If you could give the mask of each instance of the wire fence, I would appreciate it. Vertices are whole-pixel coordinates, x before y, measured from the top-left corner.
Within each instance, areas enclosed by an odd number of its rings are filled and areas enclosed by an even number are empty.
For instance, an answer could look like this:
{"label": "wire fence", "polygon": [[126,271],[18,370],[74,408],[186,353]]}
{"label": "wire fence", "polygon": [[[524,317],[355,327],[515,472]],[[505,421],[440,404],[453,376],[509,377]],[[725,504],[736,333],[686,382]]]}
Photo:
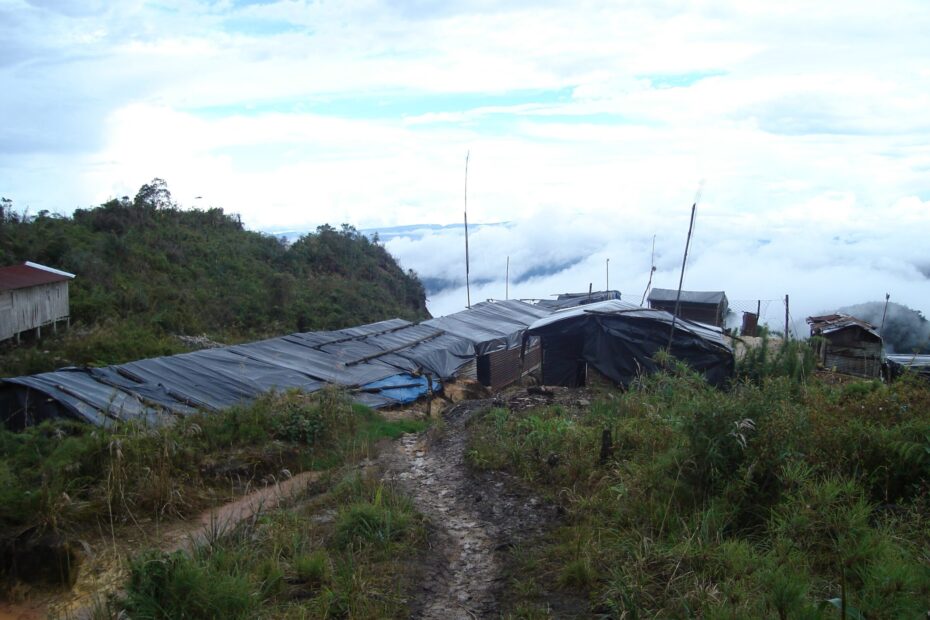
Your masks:
{"label": "wire fence", "polygon": [[[734,320],[741,322],[744,313],[758,314],[757,325],[769,324],[773,332],[784,332],[785,298],[781,299],[745,299],[729,300],[729,309],[734,315]],[[800,337],[804,332],[804,325],[799,325],[791,313],[789,308],[788,316],[789,330],[794,338]]]}

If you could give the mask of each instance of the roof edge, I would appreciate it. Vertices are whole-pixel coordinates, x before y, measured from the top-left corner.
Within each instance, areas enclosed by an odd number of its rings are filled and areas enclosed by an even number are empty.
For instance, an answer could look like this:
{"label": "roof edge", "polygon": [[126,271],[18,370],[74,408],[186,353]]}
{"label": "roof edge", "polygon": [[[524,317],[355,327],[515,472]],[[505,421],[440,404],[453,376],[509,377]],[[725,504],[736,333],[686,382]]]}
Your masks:
{"label": "roof edge", "polygon": [[23,264],[26,266],[44,271],[65,277],[72,279],[76,278],[75,274],[74,274],[43,265],[29,261],[27,261]]}

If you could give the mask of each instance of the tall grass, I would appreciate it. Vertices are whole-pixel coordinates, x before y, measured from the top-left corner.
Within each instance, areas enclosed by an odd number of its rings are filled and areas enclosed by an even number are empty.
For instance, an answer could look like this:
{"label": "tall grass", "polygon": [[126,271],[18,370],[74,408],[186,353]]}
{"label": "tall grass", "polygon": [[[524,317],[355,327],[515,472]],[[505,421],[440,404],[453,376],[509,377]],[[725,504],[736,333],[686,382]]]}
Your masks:
{"label": "tall grass", "polygon": [[[921,617],[927,610],[930,590],[928,507],[930,503],[930,387],[910,379],[890,385],[868,382],[831,387],[800,376],[804,353],[787,351],[773,374],[747,376],[726,391],[714,390],[685,368],[673,364],[668,372],[641,379],[631,389],[585,408],[549,407],[523,412],[491,409],[474,426],[468,457],[474,467],[506,469],[534,483],[565,509],[566,521],[516,572],[522,593],[512,590],[514,609],[545,608],[547,591],[582,594],[588,598],[591,613],[630,617],[837,617],[836,604],[871,618]],[[614,450],[605,461],[600,460],[601,436],[607,430]],[[540,582],[535,589],[526,587],[527,577]]]}
{"label": "tall grass", "polygon": [[0,428],[0,531],[28,528],[51,529],[80,528],[100,520],[122,522],[138,517],[159,518],[189,515],[228,493],[231,487],[243,488],[266,478],[341,463],[347,455],[367,451],[369,443],[380,436],[423,427],[417,422],[388,423],[370,409],[350,403],[346,395],[333,389],[309,395],[296,392],[268,395],[247,406],[234,407],[226,411],[193,415],[156,428],[129,422],[108,430],[64,420],[51,421],[17,434]]}
{"label": "tall grass", "polygon": [[[146,552],[131,563],[131,576],[123,598],[110,607],[108,618],[123,612],[130,617],[157,620],[183,618],[397,618],[409,616],[407,592],[413,577],[406,559],[421,549],[425,541],[424,525],[407,500],[385,485],[351,475],[309,503],[267,513],[189,554]],[[317,514],[335,512],[333,520],[319,519]]]}

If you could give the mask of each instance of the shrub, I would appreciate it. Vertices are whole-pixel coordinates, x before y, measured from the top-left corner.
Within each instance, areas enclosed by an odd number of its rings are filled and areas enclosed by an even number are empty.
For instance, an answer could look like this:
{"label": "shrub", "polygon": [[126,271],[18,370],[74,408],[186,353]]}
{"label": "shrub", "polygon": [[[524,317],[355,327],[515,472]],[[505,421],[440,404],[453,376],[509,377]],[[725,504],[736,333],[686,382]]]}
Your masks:
{"label": "shrub", "polygon": [[170,554],[150,552],[130,562],[130,576],[125,603],[126,608],[132,617],[159,620],[214,618],[251,618],[260,601],[246,577],[215,569],[208,564],[198,562],[180,551]]}

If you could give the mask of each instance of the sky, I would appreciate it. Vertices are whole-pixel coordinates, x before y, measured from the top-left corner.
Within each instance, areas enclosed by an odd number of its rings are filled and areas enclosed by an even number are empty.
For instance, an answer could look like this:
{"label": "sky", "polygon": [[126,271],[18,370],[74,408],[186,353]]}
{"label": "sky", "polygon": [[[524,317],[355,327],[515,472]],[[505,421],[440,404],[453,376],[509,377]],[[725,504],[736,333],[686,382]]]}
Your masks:
{"label": "sky", "polygon": [[[638,302],[648,280],[655,235],[656,286],[677,286],[691,203],[700,196],[685,289],[725,290],[732,301],[769,300],[771,319],[777,325],[784,293],[792,295],[792,319],[802,331],[804,315],[885,297],[930,312],[930,259],[924,242],[930,221],[930,9],[925,0],[793,2],[636,0],[631,2],[369,1],[35,0],[0,0],[0,195],[33,213],[45,209],[62,214],[134,192],[153,177],[165,178],[178,202],[189,207],[220,206],[257,230],[310,229],[325,222],[366,228],[461,222],[467,152],[469,221],[508,224],[477,229],[471,237],[473,298],[503,297],[506,256],[511,256],[511,297],[535,297],[606,284],[609,258],[611,287]],[[462,309],[466,295],[456,283],[464,270],[461,230],[444,229],[386,242],[404,266],[448,286],[430,293],[430,309],[439,314]]]}

